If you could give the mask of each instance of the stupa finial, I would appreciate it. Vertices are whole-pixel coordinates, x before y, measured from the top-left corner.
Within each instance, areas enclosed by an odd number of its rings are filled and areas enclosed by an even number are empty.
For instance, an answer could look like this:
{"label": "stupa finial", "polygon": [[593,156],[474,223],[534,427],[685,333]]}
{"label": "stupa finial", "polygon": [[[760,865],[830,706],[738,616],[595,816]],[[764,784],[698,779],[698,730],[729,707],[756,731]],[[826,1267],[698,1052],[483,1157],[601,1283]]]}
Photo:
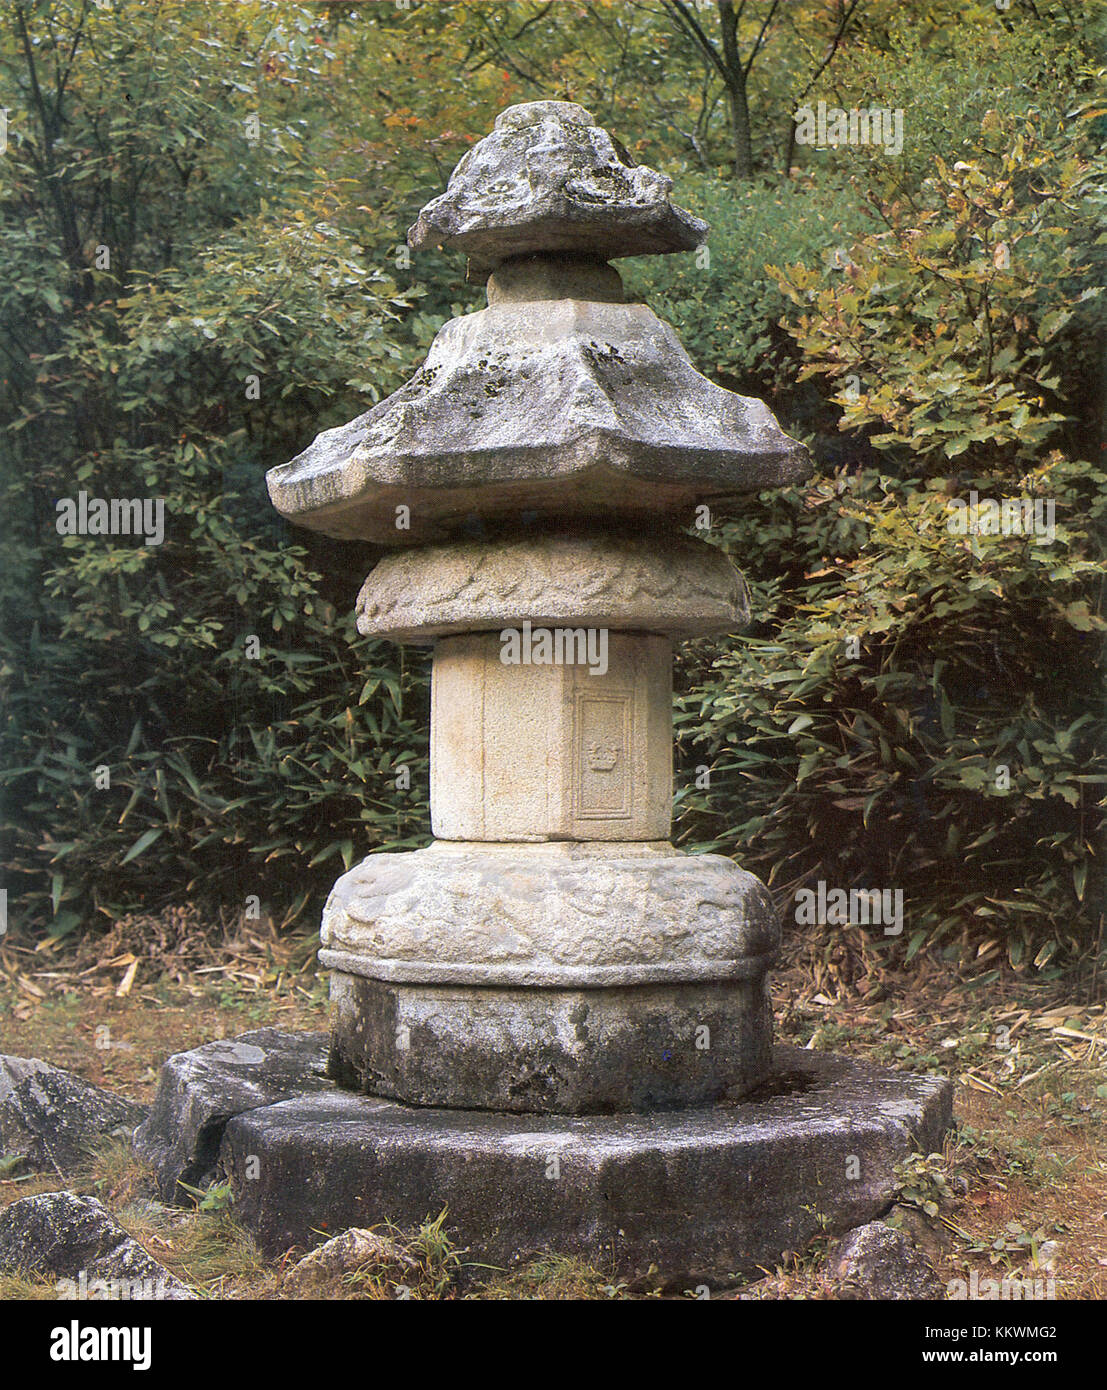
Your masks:
{"label": "stupa finial", "polygon": [[586,255],[605,260],[634,255],[691,251],[705,241],[709,225],[669,201],[673,181],[666,175],[634,161],[624,147],[583,107],[571,102],[540,101],[511,106],[499,115],[490,134],[465,155],[452,173],[446,191],[425,206],[407,236],[413,249],[434,245],[460,250],[487,267],[516,256],[550,253]]}

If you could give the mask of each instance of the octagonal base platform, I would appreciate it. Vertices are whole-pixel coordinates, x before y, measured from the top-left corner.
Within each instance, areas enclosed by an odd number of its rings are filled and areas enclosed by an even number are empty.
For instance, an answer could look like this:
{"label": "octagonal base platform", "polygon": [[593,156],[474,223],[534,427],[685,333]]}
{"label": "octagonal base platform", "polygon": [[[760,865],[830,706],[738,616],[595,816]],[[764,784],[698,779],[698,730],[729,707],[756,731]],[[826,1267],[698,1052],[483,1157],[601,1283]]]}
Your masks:
{"label": "octagonal base platform", "polygon": [[897,1073],[835,1056],[784,1047],[776,1049],[772,1082],[754,1097],[729,1105],[647,1115],[562,1117],[416,1108],[340,1090],[322,1078],[326,1040],[265,1030],[229,1043],[210,1044],[166,1062],[153,1112],[136,1137],[137,1148],[155,1164],[165,1194],[202,1142],[217,1173],[232,1182],[236,1215],[271,1256],[297,1245],[314,1246],[325,1233],[386,1221],[412,1227],[448,1208],[447,1226],[472,1262],[510,1269],[538,1249],[576,1255],[623,1279],[677,1287],[725,1285],[736,1274],[775,1264],[785,1250],[801,1250],[820,1230],[841,1231],[879,1216],[893,1198],[894,1165],[914,1150],[934,1151],[951,1123],[952,1084],[944,1078]]}

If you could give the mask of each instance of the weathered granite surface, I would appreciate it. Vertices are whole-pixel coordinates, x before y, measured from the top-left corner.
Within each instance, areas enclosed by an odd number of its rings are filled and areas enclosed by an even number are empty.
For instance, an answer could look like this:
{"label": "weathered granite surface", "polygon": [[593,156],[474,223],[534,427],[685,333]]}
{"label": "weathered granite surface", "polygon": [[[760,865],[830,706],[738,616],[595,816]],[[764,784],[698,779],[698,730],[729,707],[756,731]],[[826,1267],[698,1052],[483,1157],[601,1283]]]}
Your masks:
{"label": "weathered granite surface", "polygon": [[598,1114],[671,1109],[737,1099],[766,1080],[772,1055],[772,1015],[764,978],[597,989],[515,989],[399,984],[338,972],[331,975],[332,1037],[329,1072],[343,1086],[414,1105],[550,1114]]}
{"label": "weathered granite surface", "polygon": [[370,1227],[385,1219],[413,1227],[449,1206],[448,1225],[471,1259],[509,1268],[539,1248],[575,1254],[637,1280],[656,1264],[658,1282],[679,1286],[729,1283],[733,1274],[776,1262],[784,1250],[799,1250],[824,1228],[836,1233],[878,1217],[892,1201],[894,1165],[913,1150],[933,1151],[950,1123],[952,1084],[943,1078],[903,1074],[801,1049],[777,1048],[773,1082],[759,1095],[733,1104],[647,1115],[547,1116],[414,1108],[337,1089],[314,1090],[313,1072],[298,1080],[289,1067],[287,1098],[245,1112],[227,1123],[220,1151],[221,1170],[233,1186],[236,1214],[270,1255],[319,1242],[317,1231]]}
{"label": "weathered granite surface", "polygon": [[944,1297],[945,1290],[930,1260],[902,1233],[880,1222],[871,1222],[850,1231],[828,1254],[829,1270],[843,1284],[838,1296],[846,1300],[936,1300]]}
{"label": "weathered granite surface", "polygon": [[[694,506],[799,481],[811,472],[806,448],[783,432],[765,403],[725,390],[697,372],[673,331],[645,306],[563,299],[501,304],[449,321],[434,339],[425,363],[408,384],[349,424],[322,432],[298,457],[266,474],[270,497],[277,510],[296,523],[338,537],[401,545],[451,538],[474,516],[489,524],[524,512],[562,523],[579,517],[596,526],[680,514],[690,523]],[[397,528],[397,505],[410,508],[408,529]]]}
{"label": "weathered granite surface", "polygon": [[[694,563],[677,542],[650,561],[630,549],[588,553],[567,533],[650,532],[694,521],[693,508],[804,480],[811,461],[762,402],[728,392],[696,371],[672,330],[643,305],[626,303],[609,257],[694,248],[707,227],[669,203],[669,180],[637,165],[573,103],[536,103],[506,111],[412,228],[411,243],[464,249],[489,275],[489,307],[444,325],[419,372],[400,391],[267,475],[273,505],[298,525],[396,548],[451,542],[451,548],[380,569],[362,591],[363,631],[435,638],[431,811],[438,842],[424,851],[374,855],[338,880],[323,916],[321,963],[334,971],[335,1027],[330,1066],[344,1084],[386,1092],[420,1107],[298,1080],[289,1066],[286,1096],[228,1118],[216,1075],[199,1113],[219,1116],[219,1163],[234,1185],[237,1212],[272,1253],[327,1231],[391,1220],[413,1227],[444,1208],[472,1259],[508,1265],[537,1247],[582,1255],[638,1280],[658,1266],[667,1282],[724,1282],[819,1233],[875,1218],[891,1200],[894,1164],[914,1148],[934,1149],[949,1122],[951,1085],[787,1048],[769,1056],[770,1020],[763,984],[780,932],[766,887],[722,856],[682,856],[666,843],[669,793],[669,639],[686,621],[728,624],[745,602],[714,555]],[[494,623],[561,625],[611,635],[611,660],[503,662]],[[200,1148],[189,1100],[189,1068],[178,1065],[157,1124],[170,1137],[177,1111],[189,1138],[162,1146],[167,1174]],[[721,1048],[697,1057],[695,1027],[707,1021]],[[535,553],[514,541],[567,532]],[[464,537],[487,545],[488,559],[453,543]],[[732,1099],[771,1071],[766,1088]]]}
{"label": "weathered granite surface", "polygon": [[323,912],[320,960],[325,967],[399,983],[572,989],[759,978],[775,956],[781,929],[768,892],[758,879],[720,855],[683,855],[668,844],[481,844],[439,842],[414,852],[372,854],[337,880]]}
{"label": "weathered granite surface", "polygon": [[30,1275],[70,1281],[70,1288],[58,1290],[65,1297],[187,1301],[195,1297],[191,1290],[153,1258],[118,1223],[97,1199],[68,1192],[51,1192],[22,1198],[0,1211],[0,1273]]}
{"label": "weathered granite surface", "polygon": [[429,643],[442,635],[500,629],[528,618],[535,626],[566,624],[655,633],[677,639],[740,631],[749,621],[748,595],[745,582],[731,560],[717,547],[658,531],[648,534],[550,534],[395,551],[385,555],[368,575],[357,600],[359,632],[400,642]]}
{"label": "weathered granite surface", "polygon": [[602,258],[693,250],[706,239],[708,225],[670,202],[671,178],[636,162],[585,108],[571,102],[541,101],[511,106],[498,115],[492,132],[463,156],[450,177],[446,192],[425,205],[407,237],[414,249],[436,244],[463,251],[490,265],[507,256],[534,251],[584,251]]}
{"label": "weathered granite surface", "polygon": [[294,1089],[305,1094],[326,1088],[327,1034],[290,1034],[263,1028],[229,1040],[218,1040],[170,1057],[161,1069],[153,1109],[134,1137],[134,1150],[154,1169],[160,1194],[167,1203],[184,1199],[179,1181],[203,1190],[213,1179],[224,1127],[231,1116],[286,1096]]}
{"label": "weathered granite surface", "polygon": [[512,257],[499,263],[487,280],[486,293],[489,306],[549,299],[569,299],[616,303],[626,302],[621,277],[613,266],[594,257],[566,253],[561,255],[539,254]]}
{"label": "weathered granite surface", "polygon": [[73,1074],[33,1058],[0,1056],[0,1156],[20,1158],[23,1168],[65,1173],[87,1161],[89,1150],[107,1138],[129,1135],[147,1114],[146,1108],[87,1082]]}
{"label": "weathered granite surface", "polygon": [[803,479],[810,472],[806,448],[783,433],[763,402],[729,392],[697,373],[673,332],[644,305],[624,303],[619,275],[605,262],[611,257],[692,249],[705,238],[707,226],[669,202],[670,179],[637,164],[574,103],[540,102],[515,106],[500,114],[493,131],[461,160],[445,192],[424,208],[409,237],[415,247],[437,243],[465,250],[494,269],[488,284],[489,309],[452,320],[438,333],[423,366],[403,388],[347,425],[323,432],[302,454],[266,475],[273,504],[286,518],[334,536],[399,546],[451,538],[472,524],[496,527],[527,513],[558,525],[579,517],[597,524],[686,513],[693,506]]}
{"label": "weathered granite surface", "polygon": [[[440,638],[436,645],[432,680],[430,790],[432,830],[440,840],[462,842],[603,842],[615,847],[669,839],[672,807],[672,658],[669,640],[652,634],[571,629],[547,629],[544,655],[585,658],[546,664],[504,664],[504,635],[477,633]],[[525,628],[515,633],[521,657],[524,632],[533,645],[536,633]],[[601,869],[592,892],[606,892]],[[530,862],[521,849],[520,865],[525,869]],[[616,897],[611,910],[623,907]]]}
{"label": "weathered granite surface", "polygon": [[383,1287],[401,1291],[419,1283],[424,1271],[418,1260],[405,1252],[397,1242],[382,1234],[364,1229],[351,1228],[333,1237],[306,1255],[288,1270],[282,1281],[282,1293],[286,1296],[304,1298],[333,1297],[337,1286],[342,1280],[367,1269],[371,1272],[374,1282]]}

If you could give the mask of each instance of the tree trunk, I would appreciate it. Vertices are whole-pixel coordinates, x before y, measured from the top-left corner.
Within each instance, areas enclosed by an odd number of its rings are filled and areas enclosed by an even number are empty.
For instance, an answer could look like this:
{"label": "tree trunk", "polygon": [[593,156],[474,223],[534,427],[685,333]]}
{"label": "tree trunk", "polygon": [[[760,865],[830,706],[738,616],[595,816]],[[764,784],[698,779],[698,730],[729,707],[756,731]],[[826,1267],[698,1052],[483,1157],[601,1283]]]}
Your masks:
{"label": "tree trunk", "polygon": [[795,156],[796,138],[796,122],[793,118],[789,124],[785,147],[783,167],[783,175],[785,179],[790,178],[793,160]]}
{"label": "tree trunk", "polygon": [[753,168],[749,109],[747,99],[745,73],[740,71],[739,79],[732,86],[728,86],[728,106],[731,120],[734,155],[734,174],[737,179],[747,179],[753,176]]}
{"label": "tree trunk", "polygon": [[736,179],[752,178],[753,169],[749,110],[747,96],[747,70],[743,65],[738,44],[737,17],[731,0],[718,0],[718,7],[722,52],[722,65],[727,94],[727,104],[730,117],[734,155],[734,172]]}

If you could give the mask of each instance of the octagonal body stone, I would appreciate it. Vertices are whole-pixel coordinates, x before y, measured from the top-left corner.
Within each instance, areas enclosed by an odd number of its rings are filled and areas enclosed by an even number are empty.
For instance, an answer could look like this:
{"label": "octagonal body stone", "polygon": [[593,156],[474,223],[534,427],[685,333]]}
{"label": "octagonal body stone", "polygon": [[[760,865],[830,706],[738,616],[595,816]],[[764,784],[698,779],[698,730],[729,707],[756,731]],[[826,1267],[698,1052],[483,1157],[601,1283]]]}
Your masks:
{"label": "octagonal body stone", "polygon": [[450,321],[437,334],[425,363],[407,385],[348,425],[325,431],[298,457],[266,474],[275,508],[295,523],[341,538],[361,539],[389,546],[448,539],[475,525],[494,528],[520,516],[558,526],[577,519],[598,528],[628,521],[649,527],[662,514],[691,516],[692,507],[802,480],[810,473],[807,450],[783,432],[765,403],[727,391],[696,371],[672,329],[644,305],[560,299],[500,304]]}
{"label": "octagonal body stone", "polygon": [[[526,622],[502,634],[478,633],[441,639],[436,643],[432,679],[430,794],[433,833],[441,840],[502,842],[543,840],[644,841],[668,839],[672,789],[671,644],[663,637],[582,627],[533,627]],[[527,664],[526,657],[572,657],[571,664]],[[504,656],[522,657],[520,664],[505,664]]]}

